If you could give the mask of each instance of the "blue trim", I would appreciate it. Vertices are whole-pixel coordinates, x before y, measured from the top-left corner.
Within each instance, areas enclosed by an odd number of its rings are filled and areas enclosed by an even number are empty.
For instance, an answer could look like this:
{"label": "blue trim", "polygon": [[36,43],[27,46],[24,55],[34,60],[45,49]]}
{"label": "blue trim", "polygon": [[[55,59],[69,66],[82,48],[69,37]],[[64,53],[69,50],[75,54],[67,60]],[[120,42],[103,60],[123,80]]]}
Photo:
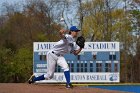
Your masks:
{"label": "blue trim", "polygon": [[70,71],[65,71],[64,74],[68,85],[69,83],[70,85]]}
{"label": "blue trim", "polygon": [[140,93],[140,85],[124,85],[118,86],[120,85],[116,85],[114,86],[87,86],[90,88],[98,88],[111,90],[115,90],[119,91],[128,92]]}
{"label": "blue trim", "polygon": [[45,79],[44,75],[40,75],[42,76],[34,77],[33,81],[36,81],[45,80]]}

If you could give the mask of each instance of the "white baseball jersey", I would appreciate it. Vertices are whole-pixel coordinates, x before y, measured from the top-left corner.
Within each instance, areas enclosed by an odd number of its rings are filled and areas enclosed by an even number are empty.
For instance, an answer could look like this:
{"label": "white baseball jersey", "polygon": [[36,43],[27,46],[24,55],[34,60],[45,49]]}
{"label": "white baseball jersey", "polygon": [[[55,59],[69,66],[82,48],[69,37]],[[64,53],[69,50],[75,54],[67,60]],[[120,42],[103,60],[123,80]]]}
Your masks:
{"label": "white baseball jersey", "polygon": [[64,36],[66,37],[57,42],[53,49],[51,50],[53,51],[57,54],[63,55],[67,53],[71,53],[75,50],[78,50],[80,48],[75,42],[75,40],[71,35],[67,34]]}
{"label": "white baseball jersey", "polygon": [[53,78],[54,73],[56,64],[58,64],[64,71],[68,71],[69,69],[69,67],[64,57],[62,56],[67,53],[71,53],[75,50],[78,50],[80,47],[74,42],[75,40],[71,35],[67,34],[64,36],[66,37],[57,42],[53,49],[47,53],[47,74],[46,74],[43,76],[47,79],[49,79]]}

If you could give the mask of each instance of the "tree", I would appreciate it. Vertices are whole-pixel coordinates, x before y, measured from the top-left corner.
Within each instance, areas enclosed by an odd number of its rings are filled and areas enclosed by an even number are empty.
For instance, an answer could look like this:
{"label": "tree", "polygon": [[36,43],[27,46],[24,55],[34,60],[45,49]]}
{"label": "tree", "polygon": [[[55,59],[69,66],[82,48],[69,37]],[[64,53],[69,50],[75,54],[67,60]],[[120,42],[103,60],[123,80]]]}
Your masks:
{"label": "tree", "polygon": [[11,65],[11,69],[10,73],[11,71],[11,76],[13,80],[13,82],[25,82],[27,79],[28,81],[28,79],[33,72],[32,71],[33,67],[32,69],[33,65],[32,64],[33,60],[31,59],[33,59],[32,55],[32,51],[30,49],[24,48],[20,48],[15,55],[12,61],[10,67]]}
{"label": "tree", "polygon": [[132,59],[132,65],[131,63],[132,66],[131,71],[132,69],[131,73],[132,71],[132,81],[135,82],[139,82],[140,80],[140,73],[139,72],[140,68],[139,70],[140,66],[140,60],[139,62],[140,58],[140,12],[139,8],[138,8],[140,4],[139,0],[134,0],[132,1],[130,7],[131,5],[131,11],[130,14],[131,12],[133,19],[132,20],[133,26],[132,24],[133,28],[133,35],[134,33],[133,38],[133,51],[134,51]]}
{"label": "tree", "polygon": [[131,47],[133,44],[133,37],[131,33],[132,33],[132,23],[131,21],[132,17],[129,11],[122,8],[117,8],[117,5],[119,2],[114,1],[113,4],[111,0],[92,0],[94,1],[85,2],[87,3],[83,4],[84,14],[83,29],[85,37],[87,37],[89,41],[119,41],[121,45],[121,66],[121,81],[124,82],[129,82],[130,80],[129,75],[131,75],[130,66],[130,64],[132,60],[131,58],[129,59],[127,58],[128,56],[133,57],[132,55],[132,51]]}
{"label": "tree", "polygon": [[[33,42],[38,41],[54,41],[58,40],[59,36],[57,35],[58,33],[59,28],[60,29],[59,24],[57,24],[53,18],[53,15],[51,15],[52,9],[48,10],[48,8],[47,4],[42,1],[38,0],[32,0],[32,3],[31,1],[27,1],[30,3],[24,4],[23,11],[16,11],[16,9],[13,5],[11,11],[8,4],[7,4],[3,6],[3,12],[6,14],[3,14],[0,18],[4,17],[0,24],[0,46],[1,48],[0,52],[1,56],[0,58],[1,64],[0,69],[2,69],[0,72],[1,76],[5,78],[0,79],[1,82],[23,82],[27,81],[27,79],[32,73],[32,48]],[[5,58],[6,56],[6,60]]]}
{"label": "tree", "polygon": [[12,60],[11,60],[14,55],[14,53],[10,50],[12,49],[7,49],[3,47],[0,47],[1,51],[0,49],[0,73],[1,79],[0,77],[0,82],[8,82],[12,80],[9,78],[11,76],[10,71],[11,71],[10,66]]}
{"label": "tree", "polygon": [[[127,31],[127,35],[131,30],[131,26],[130,26],[131,24],[129,20],[130,19],[127,19],[124,13],[123,9],[114,9],[110,7],[110,10],[105,10],[107,5],[104,4],[107,3],[103,1],[105,0],[95,0],[91,2],[87,2],[84,6],[85,15],[84,19],[83,28],[85,36],[89,37],[89,40],[92,41],[112,41],[116,40],[121,41],[120,39],[123,39],[119,37],[122,37],[118,35],[121,33]],[[128,26],[125,28],[124,30],[124,26]],[[126,23],[127,21],[127,25]]]}

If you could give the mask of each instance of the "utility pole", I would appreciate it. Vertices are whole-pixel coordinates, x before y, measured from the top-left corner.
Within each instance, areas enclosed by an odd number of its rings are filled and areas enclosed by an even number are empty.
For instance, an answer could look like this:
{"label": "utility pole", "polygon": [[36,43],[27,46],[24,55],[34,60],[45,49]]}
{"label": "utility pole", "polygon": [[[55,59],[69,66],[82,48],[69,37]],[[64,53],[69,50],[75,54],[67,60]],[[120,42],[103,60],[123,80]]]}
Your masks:
{"label": "utility pole", "polygon": [[[81,0],[77,0],[79,1],[79,5],[80,15],[80,28],[82,31],[83,19],[83,14],[82,1]],[[84,34],[82,33],[81,33],[82,35]]]}
{"label": "utility pole", "polygon": [[[126,43],[127,45],[126,40],[126,35],[127,37],[126,32],[125,30],[124,39],[124,55],[125,67],[125,82],[127,83],[128,80],[127,71],[128,73],[127,68],[127,64],[128,66],[127,62],[126,57],[127,59],[127,52],[126,49],[127,49],[126,45],[127,47]],[[128,0],[123,1],[125,2],[124,10],[125,14],[124,18],[126,19],[127,11],[127,5],[126,7],[127,3],[126,1]],[[124,21],[125,21],[125,20],[124,19]],[[125,27],[126,29],[126,26]]]}

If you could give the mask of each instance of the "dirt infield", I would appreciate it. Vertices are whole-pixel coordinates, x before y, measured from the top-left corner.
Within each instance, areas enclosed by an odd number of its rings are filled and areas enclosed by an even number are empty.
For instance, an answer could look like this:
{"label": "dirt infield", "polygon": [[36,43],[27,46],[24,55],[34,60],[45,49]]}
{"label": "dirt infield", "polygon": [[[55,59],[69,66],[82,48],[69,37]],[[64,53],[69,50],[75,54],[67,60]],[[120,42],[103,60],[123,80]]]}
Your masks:
{"label": "dirt infield", "polygon": [[127,92],[114,91],[101,89],[95,88],[87,88],[83,86],[74,86],[74,88],[72,89],[66,89],[63,85],[59,85],[55,84],[55,85],[50,84],[52,85],[48,84],[35,84],[19,83],[0,83],[0,93],[125,93]]}

